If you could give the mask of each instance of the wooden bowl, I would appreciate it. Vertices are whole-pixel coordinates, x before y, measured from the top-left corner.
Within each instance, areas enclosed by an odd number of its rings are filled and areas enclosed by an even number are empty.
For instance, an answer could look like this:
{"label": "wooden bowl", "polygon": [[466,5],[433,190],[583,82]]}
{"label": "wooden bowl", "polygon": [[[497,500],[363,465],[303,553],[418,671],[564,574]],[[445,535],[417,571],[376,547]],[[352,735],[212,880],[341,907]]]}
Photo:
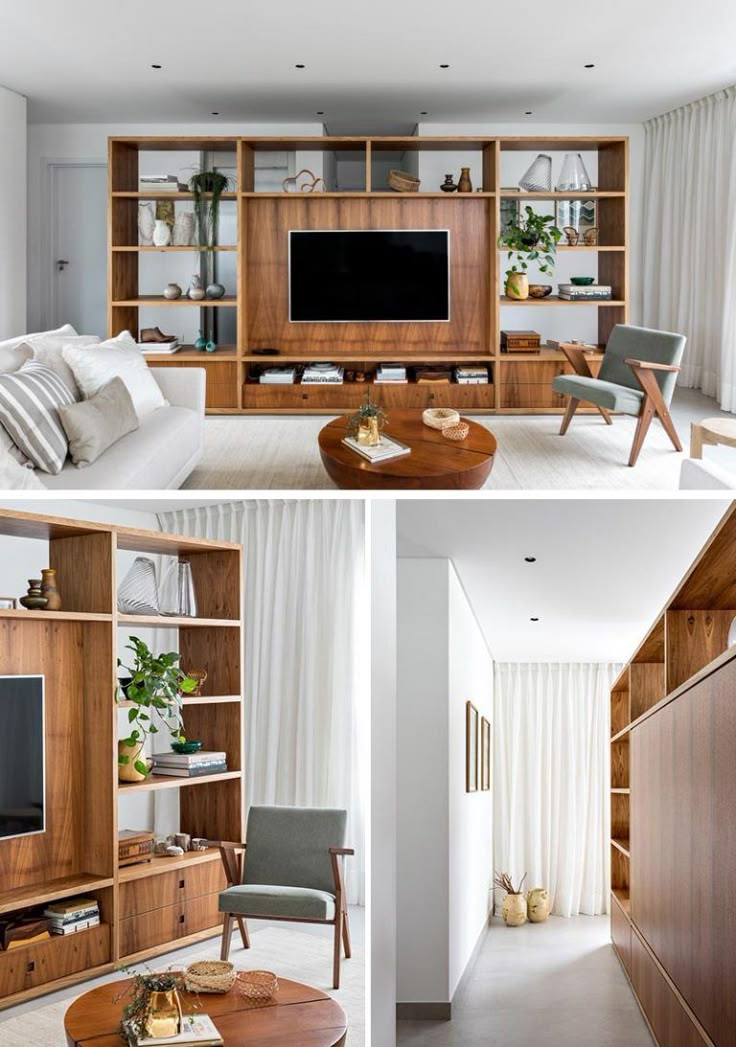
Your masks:
{"label": "wooden bowl", "polygon": [[544,298],[551,294],[553,286],[549,285],[529,284],[529,296],[538,299]]}
{"label": "wooden bowl", "polygon": [[418,192],[420,184],[420,179],[416,176],[410,173],[392,169],[389,173],[387,180],[388,186],[398,192]]}

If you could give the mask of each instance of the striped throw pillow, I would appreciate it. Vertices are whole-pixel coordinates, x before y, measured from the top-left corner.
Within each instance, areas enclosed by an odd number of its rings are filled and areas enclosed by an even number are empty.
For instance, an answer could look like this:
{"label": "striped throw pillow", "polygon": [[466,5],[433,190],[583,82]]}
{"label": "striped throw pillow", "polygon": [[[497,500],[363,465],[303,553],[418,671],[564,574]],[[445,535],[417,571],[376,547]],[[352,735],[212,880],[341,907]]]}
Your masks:
{"label": "striped throw pillow", "polygon": [[59,376],[51,369],[34,361],[29,361],[18,372],[0,375],[0,422],[16,445],[36,467],[49,474],[59,474],[68,455],[68,441],[58,413],[59,406],[75,404],[76,397]]}

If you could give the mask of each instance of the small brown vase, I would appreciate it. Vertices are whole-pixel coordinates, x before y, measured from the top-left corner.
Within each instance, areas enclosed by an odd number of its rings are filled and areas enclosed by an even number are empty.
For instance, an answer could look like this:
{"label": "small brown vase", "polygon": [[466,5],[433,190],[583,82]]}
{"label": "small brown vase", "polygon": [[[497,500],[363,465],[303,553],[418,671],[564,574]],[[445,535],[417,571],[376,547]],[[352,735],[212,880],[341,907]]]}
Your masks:
{"label": "small brown vase", "polygon": [[460,193],[471,193],[473,190],[469,167],[462,167],[460,178],[458,182],[457,191]]}
{"label": "small brown vase", "polygon": [[46,609],[50,611],[57,611],[61,610],[61,597],[57,587],[56,570],[48,568],[42,570],[41,592],[47,599]]}
{"label": "small brown vase", "polygon": [[22,597],[19,601],[22,606],[30,610],[39,609],[45,609],[47,605],[47,597],[42,594],[41,587],[41,580],[28,579],[28,591],[26,596]]}
{"label": "small brown vase", "polygon": [[444,178],[444,182],[440,185],[440,189],[444,192],[449,193],[457,191],[457,186],[453,178],[452,174],[446,174]]}

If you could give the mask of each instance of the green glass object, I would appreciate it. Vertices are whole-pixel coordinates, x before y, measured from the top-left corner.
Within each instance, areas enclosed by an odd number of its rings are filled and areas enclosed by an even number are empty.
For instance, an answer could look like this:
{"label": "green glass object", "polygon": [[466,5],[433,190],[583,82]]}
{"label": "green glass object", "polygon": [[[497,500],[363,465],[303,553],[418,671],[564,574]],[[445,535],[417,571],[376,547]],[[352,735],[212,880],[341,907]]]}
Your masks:
{"label": "green glass object", "polygon": [[211,340],[206,342],[205,348],[208,353],[214,353],[217,349],[217,345],[215,341]]}
{"label": "green glass object", "polygon": [[207,339],[205,339],[200,329],[199,336],[195,342],[194,345],[195,350],[200,351],[204,351],[208,346]]}

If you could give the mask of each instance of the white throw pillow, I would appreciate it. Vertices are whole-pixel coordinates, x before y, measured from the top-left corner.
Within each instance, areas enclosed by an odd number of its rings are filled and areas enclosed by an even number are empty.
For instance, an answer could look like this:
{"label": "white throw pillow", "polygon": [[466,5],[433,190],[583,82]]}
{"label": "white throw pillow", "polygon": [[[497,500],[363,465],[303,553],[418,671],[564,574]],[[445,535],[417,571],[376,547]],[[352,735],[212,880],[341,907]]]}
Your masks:
{"label": "white throw pillow", "polygon": [[33,346],[22,343],[11,348],[0,348],[0,374],[17,372],[28,360],[33,359]]}
{"label": "white throw pillow", "polygon": [[9,455],[4,447],[0,445],[0,490],[19,490],[44,489],[44,486],[33,469],[23,467]]}
{"label": "white throw pillow", "polygon": [[128,389],[137,415],[141,418],[168,404],[130,333],[126,331],[116,337],[89,348],[64,347],[62,355],[72,371],[83,396],[88,399],[114,378],[120,377]]}
{"label": "white throw pillow", "polygon": [[36,338],[45,336],[78,337],[78,332],[69,324],[65,324],[59,328],[51,331],[20,335],[0,342],[0,350],[5,349],[12,349],[24,342],[31,342]]}
{"label": "white throw pillow", "polygon": [[[72,370],[63,358],[63,349],[68,346],[79,348],[100,345],[100,338],[96,336],[61,336],[54,333],[30,336],[25,344],[30,348],[34,359],[55,372],[74,393],[79,400],[83,397],[78,387]],[[24,348],[23,344],[14,351],[19,352]]]}

